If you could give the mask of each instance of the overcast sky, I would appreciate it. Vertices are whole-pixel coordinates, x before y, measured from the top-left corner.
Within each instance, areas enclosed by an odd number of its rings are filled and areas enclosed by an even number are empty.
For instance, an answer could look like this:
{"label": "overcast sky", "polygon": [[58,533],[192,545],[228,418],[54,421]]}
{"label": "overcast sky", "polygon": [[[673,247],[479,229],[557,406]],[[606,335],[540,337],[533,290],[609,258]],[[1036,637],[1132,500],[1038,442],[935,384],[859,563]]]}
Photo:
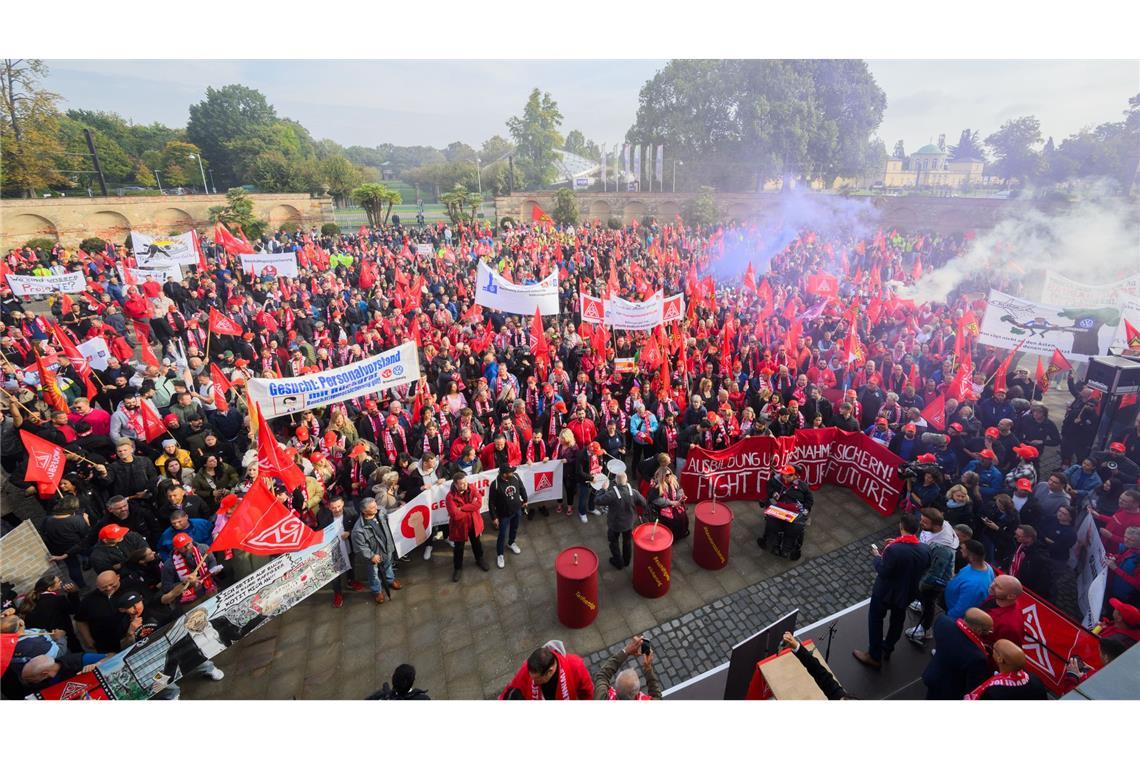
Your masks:
{"label": "overcast sky", "polygon": [[[343,144],[445,145],[458,140],[477,147],[492,134],[506,135],[505,119],[520,112],[532,87],[551,92],[564,115],[563,132],[579,128],[589,139],[610,144],[620,141],[635,118],[639,89],[666,63],[662,60],[614,61],[174,61],[50,60],[49,88],[64,96],[66,107],[114,111],[135,122],[185,126],[189,105],[203,98],[206,87],[240,82],[263,92],[279,114],[303,123],[317,139],[329,137]],[[1032,114],[1040,118],[1043,134],[1059,140],[1085,126],[1120,119],[1130,97],[1140,92],[1140,61],[870,61],[871,70],[889,102],[879,133],[889,151],[900,138],[910,153],[943,133],[952,144],[965,127],[989,135],[1008,119]]]}

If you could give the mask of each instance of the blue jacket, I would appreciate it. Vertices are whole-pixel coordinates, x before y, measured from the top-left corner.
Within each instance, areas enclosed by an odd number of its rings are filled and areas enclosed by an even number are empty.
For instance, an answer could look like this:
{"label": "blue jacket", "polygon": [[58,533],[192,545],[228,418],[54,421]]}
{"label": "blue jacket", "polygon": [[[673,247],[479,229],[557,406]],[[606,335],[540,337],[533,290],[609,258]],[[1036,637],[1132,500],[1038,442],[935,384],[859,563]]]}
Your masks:
{"label": "blue jacket", "polygon": [[1078,497],[1076,501],[1078,503],[1090,492],[1101,486],[1103,482],[1101,477],[1096,470],[1091,474],[1085,473],[1080,464],[1073,464],[1064,473],[1070,485],[1077,493]]}
{"label": "blue jacket", "polygon": [[196,518],[189,518],[189,529],[182,531],[176,531],[172,526],[167,528],[160,537],[156,550],[164,563],[169,561],[173,552],[173,540],[176,533],[186,532],[190,534],[195,543],[208,545],[212,543],[213,524],[207,520]]}
{"label": "blue jacket", "polygon": [[953,619],[962,617],[967,609],[978,606],[987,598],[990,586],[995,576],[993,569],[987,565],[986,571],[978,571],[967,565],[960,570],[949,582],[944,590],[947,609],[947,616]]}
{"label": "blue jacket", "polygon": [[893,608],[904,607],[917,597],[919,582],[929,566],[931,559],[930,547],[920,543],[894,543],[886,548],[881,557],[875,560],[877,575],[873,587],[871,596],[880,600],[883,606]]}
{"label": "blue jacket", "polygon": [[658,422],[654,413],[649,413],[648,418],[644,421],[640,414],[633,414],[630,419],[630,433],[635,436],[641,432],[647,432],[651,437],[656,433],[658,426]]}
{"label": "blue jacket", "polygon": [[1001,471],[994,465],[990,465],[984,469],[980,460],[973,460],[966,466],[965,471],[976,472],[979,476],[981,493],[988,500],[1002,492],[1004,484],[1004,477]]}

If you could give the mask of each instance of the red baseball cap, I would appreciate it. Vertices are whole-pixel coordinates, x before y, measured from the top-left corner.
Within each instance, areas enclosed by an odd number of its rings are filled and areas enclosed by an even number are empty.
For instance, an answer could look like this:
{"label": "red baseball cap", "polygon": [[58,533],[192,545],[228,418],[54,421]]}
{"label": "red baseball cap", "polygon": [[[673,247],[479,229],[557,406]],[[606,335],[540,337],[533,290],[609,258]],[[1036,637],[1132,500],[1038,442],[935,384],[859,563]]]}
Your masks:
{"label": "red baseball cap", "polygon": [[227,512],[235,506],[237,505],[239,498],[237,494],[230,493],[223,497],[220,502],[220,511]]}
{"label": "red baseball cap", "polygon": [[370,399],[365,402],[365,406],[366,410],[371,411],[378,409],[377,401]]}
{"label": "red baseball cap", "polygon": [[1021,445],[1013,448],[1013,452],[1019,456],[1028,459],[1036,459],[1039,455],[1038,449],[1030,445]]}
{"label": "red baseball cap", "polygon": [[996,427],[991,426],[985,429],[985,437],[991,437],[995,438],[1000,437],[1000,430]]}
{"label": "red baseball cap", "polygon": [[959,432],[963,432],[964,428],[960,423],[955,422],[950,425],[950,429]]}
{"label": "red baseball cap", "polygon": [[299,441],[308,441],[310,434],[308,427],[304,426],[298,426],[295,431],[296,436]]}
{"label": "red baseball cap", "polygon": [[917,459],[918,463],[929,464],[936,462],[936,458],[933,454],[929,453],[925,453],[918,456]]}
{"label": "red baseball cap", "polygon": [[876,424],[889,424],[889,422],[887,418],[883,417],[878,417],[876,420]]}
{"label": "red baseball cap", "polygon": [[181,549],[193,543],[193,538],[187,533],[177,533],[173,538],[173,547],[176,549]]}
{"label": "red baseball cap", "polygon": [[110,524],[103,527],[98,534],[100,540],[118,540],[123,538],[130,530],[126,527],[114,524]]}
{"label": "red baseball cap", "polygon": [[362,443],[357,443],[350,452],[348,456],[353,457],[358,456],[366,451],[366,446]]}
{"label": "red baseball cap", "polygon": [[917,428],[915,424],[911,423],[907,423],[903,428],[904,432],[916,432]]}
{"label": "red baseball cap", "polygon": [[783,475],[791,475],[793,476],[797,474],[797,471],[795,467],[791,465],[786,465],[780,469],[780,473]]}
{"label": "red baseball cap", "polygon": [[174,424],[178,422],[178,418],[174,413],[169,413],[163,417],[163,422],[167,425]]}
{"label": "red baseball cap", "polygon": [[979,457],[992,460],[996,458],[996,454],[991,450],[985,449],[979,452]]}
{"label": "red baseball cap", "polygon": [[1109,445],[1109,450],[1114,452],[1123,453],[1125,452],[1125,447],[1123,443],[1119,442],[1114,442]]}
{"label": "red baseball cap", "polygon": [[1133,605],[1128,604],[1116,598],[1110,598],[1109,603],[1113,608],[1120,612],[1122,618],[1127,625],[1135,627],[1140,625],[1140,609]]}

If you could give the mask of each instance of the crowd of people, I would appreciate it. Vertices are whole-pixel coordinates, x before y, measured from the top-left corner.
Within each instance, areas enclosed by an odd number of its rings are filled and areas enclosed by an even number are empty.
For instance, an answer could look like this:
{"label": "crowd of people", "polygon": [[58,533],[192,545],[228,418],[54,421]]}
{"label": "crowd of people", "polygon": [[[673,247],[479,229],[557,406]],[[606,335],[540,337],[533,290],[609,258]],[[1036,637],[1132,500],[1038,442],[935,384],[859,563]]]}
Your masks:
{"label": "crowd of people", "polygon": [[[199,265],[183,267],[182,281],[135,276],[129,248],[13,250],[5,257],[5,272],[83,272],[87,292],[32,301],[0,285],[2,382],[0,467],[46,515],[37,525],[53,560],[65,567],[18,600],[6,598],[5,631],[17,625],[30,642],[4,674],[5,694],[23,695],[84,668],[269,561],[238,550],[210,553],[210,545],[259,476],[246,384],[252,378],[297,377],[358,361],[410,340],[418,345],[422,381],[268,421],[284,456],[304,470],[304,484],[291,490],[274,480],[276,497],[315,530],[337,523],[353,556],[353,571],[334,583],[332,605],[342,607],[346,589],[367,590],[378,604],[399,587],[398,561],[431,561],[433,549],[446,541],[459,583],[468,541],[479,569],[490,572],[481,539],[489,520],[497,533],[495,564],[523,551],[527,520],[605,517],[614,570],[629,566],[629,531],[637,519],[661,519],[682,537],[689,527],[679,476],[691,446],[718,451],[748,436],[786,436],[803,427],[863,432],[913,465],[901,503],[905,533],[896,545],[928,559],[911,588],[871,597],[880,625],[862,662],[879,663],[902,634],[898,610],[919,599],[923,622],[907,635],[928,639],[940,599],[951,621],[982,605],[996,569],[1046,599],[1054,598],[1083,512],[1096,521],[1112,559],[1106,609],[1117,616],[1108,635],[1135,642],[1140,588],[1140,422],[1113,436],[1104,450],[1091,450],[1102,410],[1095,392],[1069,377],[1073,400],[1058,428],[1042,401],[1044,381],[1018,369],[996,376],[1005,354],[975,341],[986,286],[1020,292],[1014,270],[979,272],[942,302],[915,303],[896,289],[965,252],[970,237],[879,230],[873,233],[798,231],[793,236],[747,224],[696,228],[677,222],[611,228],[601,224],[387,226],[336,235],[284,230],[255,242],[266,251],[296,253],[299,277],[254,276],[221,240],[203,241]],[[519,284],[558,274],[561,314],[541,320],[548,351],[535,351],[533,317],[480,309],[474,301],[480,259]],[[648,333],[619,332],[581,321],[579,294],[645,299],[658,290],[686,295],[685,317]],[[398,557],[384,515],[438,483],[448,483],[448,529],[429,535],[416,559]],[[46,490],[25,479],[28,459],[19,430],[65,447],[68,463],[58,489]],[[564,460],[564,498],[534,505],[513,470],[522,463]],[[103,369],[70,360],[66,347],[102,337],[110,350]],[[498,468],[486,521],[467,476]],[[809,512],[810,493],[793,469],[772,482]],[[592,486],[612,458],[629,467],[605,495]],[[211,333],[211,311],[240,325],[241,335]],[[945,398],[945,430],[923,417],[923,409]],[[561,655],[545,648],[532,665],[557,670]],[[1063,467],[1042,472],[1041,457],[1058,446]],[[515,687],[525,697],[545,691],[543,684],[520,677]],[[834,293],[815,285],[824,274],[838,283]],[[889,546],[880,561],[891,566],[900,550]],[[20,519],[6,510],[5,531]],[[202,674],[223,677],[209,662]]]}

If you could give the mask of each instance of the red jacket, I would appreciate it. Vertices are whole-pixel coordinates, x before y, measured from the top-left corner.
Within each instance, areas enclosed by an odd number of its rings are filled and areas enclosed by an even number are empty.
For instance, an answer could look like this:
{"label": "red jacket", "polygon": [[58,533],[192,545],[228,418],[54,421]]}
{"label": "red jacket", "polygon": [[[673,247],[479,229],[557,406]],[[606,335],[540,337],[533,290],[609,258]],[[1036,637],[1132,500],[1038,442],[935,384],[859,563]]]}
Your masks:
{"label": "red jacket", "polygon": [[570,421],[567,426],[573,433],[578,446],[583,447],[596,439],[598,434],[597,428],[593,421],[588,418],[580,420],[576,418]]}
{"label": "red jacket", "polygon": [[[562,655],[555,651],[553,653],[558,664],[558,672],[555,677],[558,681],[555,691],[555,700],[593,700],[594,687],[589,673],[581,657],[571,654]],[[507,694],[512,688],[520,690],[523,700],[544,699],[541,688],[535,686],[529,674],[526,661],[519,670],[500,695],[499,699],[505,699]]]}
{"label": "red jacket", "polygon": [[[495,461],[494,443],[492,442],[483,447],[480,452],[479,457],[483,470],[489,470],[494,469],[498,466]],[[518,445],[508,440],[505,447],[507,451],[507,457],[510,465],[516,467],[522,462],[522,456]]]}
{"label": "red jacket", "polygon": [[481,535],[484,529],[484,524],[480,512],[482,505],[482,499],[476,489],[469,484],[466,492],[462,494],[453,487],[449,492],[445,501],[450,520],[449,537],[450,541],[467,541],[473,525],[475,536]]}

